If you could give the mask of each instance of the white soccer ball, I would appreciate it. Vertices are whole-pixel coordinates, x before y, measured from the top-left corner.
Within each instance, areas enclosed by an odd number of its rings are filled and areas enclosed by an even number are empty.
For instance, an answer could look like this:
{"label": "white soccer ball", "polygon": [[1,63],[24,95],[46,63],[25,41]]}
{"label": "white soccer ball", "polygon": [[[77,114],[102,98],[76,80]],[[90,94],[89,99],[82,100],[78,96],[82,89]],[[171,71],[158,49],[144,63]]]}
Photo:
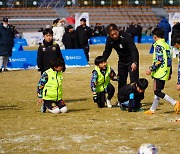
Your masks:
{"label": "white soccer ball", "polygon": [[158,154],[157,146],[156,148],[155,145],[149,143],[145,143],[141,145],[139,149],[138,154]]}

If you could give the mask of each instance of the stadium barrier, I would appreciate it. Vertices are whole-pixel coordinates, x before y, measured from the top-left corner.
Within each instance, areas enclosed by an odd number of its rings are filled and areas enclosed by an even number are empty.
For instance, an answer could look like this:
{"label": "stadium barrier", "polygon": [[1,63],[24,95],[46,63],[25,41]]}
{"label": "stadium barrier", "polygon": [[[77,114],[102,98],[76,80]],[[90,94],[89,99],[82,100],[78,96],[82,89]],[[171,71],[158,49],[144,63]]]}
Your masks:
{"label": "stadium barrier", "polygon": [[[96,45],[99,44],[105,44],[106,42],[106,38],[108,38],[104,36],[100,36],[98,37],[91,37],[89,43],[92,44]],[[141,41],[141,43],[153,43],[154,41],[153,42],[153,37],[151,36],[142,36]],[[138,43],[137,39],[138,41],[138,37],[136,36],[134,41],[136,42],[134,43]]]}
{"label": "stadium barrier", "polygon": [[[15,44],[13,48],[12,57],[9,58],[8,68],[13,69],[21,69],[36,68],[37,66],[37,50],[23,50],[21,43],[23,44],[22,40],[21,42],[20,40],[18,45],[18,43]],[[64,59],[65,61],[66,66],[71,66],[69,67],[76,66],[87,66],[88,64],[88,63],[85,56],[83,49],[66,49],[61,51]]]}

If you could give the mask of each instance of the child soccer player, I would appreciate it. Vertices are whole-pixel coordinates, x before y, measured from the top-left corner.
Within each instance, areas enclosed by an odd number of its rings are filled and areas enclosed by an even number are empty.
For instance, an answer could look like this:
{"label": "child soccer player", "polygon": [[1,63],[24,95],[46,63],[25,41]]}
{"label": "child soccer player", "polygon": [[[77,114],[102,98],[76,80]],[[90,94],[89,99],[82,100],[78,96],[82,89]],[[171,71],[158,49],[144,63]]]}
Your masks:
{"label": "child soccer player", "polygon": [[[38,81],[37,93],[38,97],[38,101],[37,105],[44,102],[44,106],[49,110],[49,112],[56,114],[60,113],[64,113],[67,112],[67,108],[65,104],[62,99],[62,71],[64,66],[64,62],[59,58],[56,58],[50,61],[50,66],[51,68],[44,72],[41,77],[39,83]],[[44,110],[43,112],[45,112]]]}
{"label": "child soccer player", "polygon": [[130,112],[134,111],[134,112],[138,111],[141,107],[142,106],[140,102],[144,99],[144,94],[145,90],[148,86],[148,82],[147,79],[143,78],[141,78],[137,80],[137,82],[129,84],[126,85],[119,89],[118,94],[118,100],[120,103],[120,107],[122,110],[126,110],[126,108],[128,108],[128,112]]}
{"label": "child soccer player", "polygon": [[154,94],[155,94],[153,102],[151,107],[150,110],[149,110],[144,113],[149,114],[154,114],[159,102],[160,98],[161,98],[167,101],[172,104],[175,108],[175,112],[178,113],[180,110],[180,102],[175,100],[166,94],[162,92],[163,88],[164,90],[165,82],[171,78],[171,76],[172,70],[171,72],[172,63],[170,49],[169,45],[166,43],[164,37],[163,39],[164,33],[164,31],[160,28],[155,28],[152,32],[155,43],[153,44],[154,48],[153,57],[153,62],[152,66],[149,67],[147,71],[146,70],[147,75],[151,75],[154,80]]}
{"label": "child soccer player", "polygon": [[[43,72],[50,68],[50,66],[49,62],[53,59],[57,57],[61,58],[64,61],[59,45],[57,43],[53,42],[53,33],[52,29],[48,28],[43,31],[43,35],[44,39],[42,44],[39,46],[38,50],[37,59],[37,63],[39,70],[40,72],[41,70],[41,74],[42,76]],[[63,72],[65,70],[65,66],[62,68],[64,69]]]}
{"label": "child soccer player", "polygon": [[[115,73],[112,68],[108,65],[107,66],[106,60],[102,57],[104,56],[98,56],[95,60],[95,65],[96,65],[92,72],[91,85],[91,89],[93,93],[93,101],[97,103],[99,108],[103,108],[105,106],[105,102],[107,103],[107,107],[111,108],[112,107],[111,103],[111,99],[114,95],[115,90],[114,86],[110,83],[110,79],[116,80],[114,78],[116,74]],[[107,100],[105,97],[105,93],[108,93]]]}
{"label": "child soccer player", "polygon": [[[174,47],[176,47],[180,52],[180,35],[176,35],[173,37]],[[179,53],[179,58],[178,71],[178,79],[177,86],[177,90],[180,91],[180,55]]]}

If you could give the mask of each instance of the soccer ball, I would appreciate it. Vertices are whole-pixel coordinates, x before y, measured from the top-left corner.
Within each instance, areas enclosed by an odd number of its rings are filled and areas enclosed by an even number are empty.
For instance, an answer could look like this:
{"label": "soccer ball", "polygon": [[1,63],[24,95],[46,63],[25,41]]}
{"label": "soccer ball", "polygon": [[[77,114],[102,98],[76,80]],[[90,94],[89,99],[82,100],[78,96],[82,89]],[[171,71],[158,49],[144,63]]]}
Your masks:
{"label": "soccer ball", "polygon": [[158,154],[158,151],[156,147],[155,146],[155,145],[149,143],[145,143],[141,145],[138,151],[138,154]]}

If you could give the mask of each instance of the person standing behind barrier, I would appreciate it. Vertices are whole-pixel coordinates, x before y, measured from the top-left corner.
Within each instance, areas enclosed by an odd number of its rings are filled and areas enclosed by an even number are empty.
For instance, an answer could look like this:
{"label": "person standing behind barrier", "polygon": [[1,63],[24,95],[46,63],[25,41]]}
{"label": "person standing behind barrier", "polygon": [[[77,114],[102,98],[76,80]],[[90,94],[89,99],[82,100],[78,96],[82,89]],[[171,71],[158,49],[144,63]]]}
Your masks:
{"label": "person standing behind barrier", "polygon": [[61,58],[62,61],[64,61],[59,45],[57,43],[53,42],[53,33],[52,29],[48,28],[43,31],[43,35],[44,39],[42,44],[40,45],[38,49],[37,60],[37,65],[39,69],[39,72],[40,70],[42,75],[43,73],[43,72],[50,68],[50,66],[49,62],[53,59],[57,57]]}
{"label": "person standing behind barrier", "polygon": [[2,72],[2,67],[4,67],[4,71],[8,71],[6,67],[7,67],[8,61],[10,56],[11,57],[12,55],[12,49],[14,44],[13,39],[14,39],[14,35],[13,31],[9,25],[8,22],[8,18],[3,18],[2,23],[0,25],[0,72]]}
{"label": "person standing behind barrier", "polygon": [[92,35],[92,31],[91,28],[86,25],[86,19],[84,18],[83,17],[80,21],[80,27],[79,25],[76,29],[76,35],[75,33],[77,40],[77,48],[82,48],[84,51],[87,61],[89,61],[89,49],[88,38],[89,40]]}
{"label": "person standing behind barrier", "polygon": [[55,26],[52,28],[53,32],[53,37],[54,41],[58,44],[61,50],[64,49],[65,49],[65,47],[62,41],[62,38],[65,32],[65,24],[66,20],[63,18],[61,19],[56,19],[55,23],[56,22],[57,22],[57,26]]}
{"label": "person standing behind barrier", "polygon": [[142,29],[143,29],[140,23],[138,23],[136,29],[137,29],[138,43],[141,43],[142,33]]}
{"label": "person standing behind barrier", "polygon": [[66,28],[66,31],[64,35],[63,34],[63,38],[62,41],[65,46],[65,49],[75,49],[76,48],[75,37],[75,33],[74,29],[72,25],[68,25]]}
{"label": "person standing behind barrier", "polygon": [[106,60],[108,59],[111,53],[113,48],[115,49],[119,57],[118,66],[118,74],[119,78],[118,83],[118,92],[121,87],[127,84],[127,80],[128,74],[129,72],[130,78],[130,83],[136,82],[138,80],[139,76],[139,54],[137,49],[133,40],[129,34],[125,32],[119,32],[117,25],[113,24],[111,24],[106,27],[107,32],[109,36],[107,38],[104,53],[103,51],[103,56],[105,59]]}
{"label": "person standing behind barrier", "polygon": [[156,27],[161,28],[164,30],[164,36],[166,43],[168,40],[170,30],[171,32],[171,27],[168,21],[165,17],[162,17],[161,21],[158,25],[158,26]]}

